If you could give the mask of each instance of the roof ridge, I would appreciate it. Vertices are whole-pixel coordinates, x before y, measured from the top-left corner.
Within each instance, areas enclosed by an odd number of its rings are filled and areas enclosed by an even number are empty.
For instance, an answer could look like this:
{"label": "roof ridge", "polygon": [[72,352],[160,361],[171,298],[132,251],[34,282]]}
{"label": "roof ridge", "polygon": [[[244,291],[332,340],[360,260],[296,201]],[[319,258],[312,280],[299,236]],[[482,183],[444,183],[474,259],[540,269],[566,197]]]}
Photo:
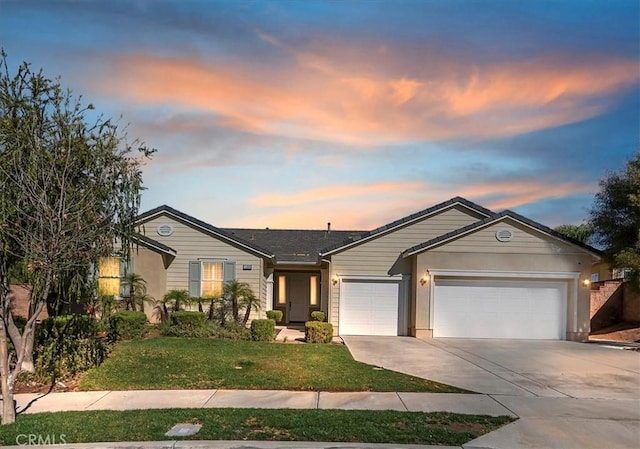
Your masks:
{"label": "roof ridge", "polygon": [[355,238],[351,238],[344,241],[339,244],[330,246],[321,250],[320,254],[325,255],[333,252],[341,248],[352,244],[364,239],[370,238],[401,225],[421,218],[446,208],[452,207],[457,204],[461,204],[464,206],[488,217],[493,217],[496,213],[460,196],[455,197],[391,222],[374,229],[370,231],[366,231]]}

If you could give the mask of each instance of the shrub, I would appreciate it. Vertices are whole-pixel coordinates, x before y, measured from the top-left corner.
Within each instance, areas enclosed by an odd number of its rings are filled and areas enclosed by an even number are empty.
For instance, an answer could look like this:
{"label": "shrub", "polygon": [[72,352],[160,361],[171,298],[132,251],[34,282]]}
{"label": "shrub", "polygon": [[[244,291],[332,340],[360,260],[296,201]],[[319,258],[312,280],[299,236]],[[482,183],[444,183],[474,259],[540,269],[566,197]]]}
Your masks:
{"label": "shrub", "polygon": [[306,342],[311,343],[331,343],[333,336],[333,327],[331,323],[328,323],[316,321],[309,321],[305,323],[305,338]]}
{"label": "shrub", "polygon": [[171,314],[170,319],[170,326],[176,327],[180,327],[185,329],[192,328],[201,328],[205,326],[206,322],[206,316],[203,312],[191,311],[178,311]]}
{"label": "shrub", "polygon": [[255,341],[273,341],[275,337],[275,321],[271,319],[256,319],[251,322],[251,339]]}
{"label": "shrub", "polygon": [[121,311],[112,315],[109,319],[109,332],[111,340],[127,340],[141,338],[145,333],[147,326],[147,319],[144,312],[136,311]]}
{"label": "shrub", "polygon": [[239,323],[232,322],[228,322],[223,326],[219,326],[211,323],[212,329],[215,329],[215,333],[211,335],[217,338],[236,340],[251,340],[251,331],[246,326]]}
{"label": "shrub", "polygon": [[321,311],[314,311],[310,313],[311,319],[311,321],[315,321],[322,322],[325,320],[325,313]]}
{"label": "shrub", "polygon": [[40,380],[49,380],[67,377],[100,365],[109,352],[109,347],[105,340],[96,336],[99,331],[98,321],[91,316],[81,315],[67,315],[48,318],[37,328],[34,345],[35,377]]}
{"label": "shrub", "polygon": [[199,338],[204,337],[208,337],[211,335],[211,331],[207,325],[206,316],[203,312],[189,311],[176,311],[171,314],[168,325],[164,325],[161,329],[161,333],[165,336],[186,337]]}
{"label": "shrub", "polygon": [[276,323],[281,322],[283,316],[283,312],[280,310],[270,310],[266,312],[266,315],[267,319],[270,319],[275,321]]}

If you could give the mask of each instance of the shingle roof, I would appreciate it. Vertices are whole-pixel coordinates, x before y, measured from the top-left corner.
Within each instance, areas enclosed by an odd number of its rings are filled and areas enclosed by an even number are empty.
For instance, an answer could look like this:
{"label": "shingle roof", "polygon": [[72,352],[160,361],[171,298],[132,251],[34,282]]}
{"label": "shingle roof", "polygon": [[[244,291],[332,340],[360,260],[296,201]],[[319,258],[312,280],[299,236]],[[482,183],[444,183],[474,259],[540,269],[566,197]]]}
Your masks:
{"label": "shingle roof", "polygon": [[320,251],[321,255],[327,255],[335,252],[343,248],[374,237],[385,232],[408,223],[421,219],[427,216],[440,211],[457,205],[461,205],[473,210],[478,213],[489,217],[493,216],[494,212],[464,198],[460,197],[454,197],[454,198],[394,221],[370,231],[364,232],[359,235],[351,237],[335,244],[326,246]]}
{"label": "shingle roof", "polygon": [[564,242],[581,247],[581,248],[598,256],[602,256],[602,252],[580,241],[573,239],[550,228],[516,213],[510,210],[505,210],[485,219],[463,227],[414,246],[403,251],[402,256],[406,258],[417,253],[427,250],[446,242],[460,237],[502,220],[507,217],[513,219],[529,226]]}
{"label": "shingle roof", "polygon": [[224,228],[224,231],[241,238],[245,241],[254,242],[261,247],[268,248],[275,256],[279,263],[293,262],[298,263],[318,263],[320,249],[344,241],[354,236],[360,235],[363,231],[306,230],[286,229],[258,229],[236,228]]}
{"label": "shingle roof", "polygon": [[251,252],[267,258],[274,258],[273,253],[251,242],[245,241],[241,237],[231,234],[224,230],[211,225],[196,218],[172,208],[167,205],[162,205],[139,215],[136,221],[140,222],[159,214],[166,213],[173,216],[179,220],[185,222],[217,236],[232,243],[246,248]]}

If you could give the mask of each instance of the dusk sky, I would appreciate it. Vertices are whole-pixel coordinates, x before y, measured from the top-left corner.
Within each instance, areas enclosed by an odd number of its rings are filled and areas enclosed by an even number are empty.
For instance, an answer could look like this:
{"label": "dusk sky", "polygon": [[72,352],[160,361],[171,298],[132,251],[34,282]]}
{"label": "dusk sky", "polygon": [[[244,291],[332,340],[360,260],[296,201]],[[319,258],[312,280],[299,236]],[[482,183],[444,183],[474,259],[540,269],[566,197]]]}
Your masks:
{"label": "dusk sky", "polygon": [[27,61],[95,105],[97,110],[130,124],[128,134],[159,150],[144,171],[143,211],[164,203],[217,226],[323,229],[329,221],[335,229],[370,229],[458,195],[497,211],[508,208],[550,226],[584,221],[601,178],[609,171],[620,170],[640,145],[640,9],[638,0],[594,1],[451,1],[56,1],[0,0],[0,44],[8,54],[11,66]]}

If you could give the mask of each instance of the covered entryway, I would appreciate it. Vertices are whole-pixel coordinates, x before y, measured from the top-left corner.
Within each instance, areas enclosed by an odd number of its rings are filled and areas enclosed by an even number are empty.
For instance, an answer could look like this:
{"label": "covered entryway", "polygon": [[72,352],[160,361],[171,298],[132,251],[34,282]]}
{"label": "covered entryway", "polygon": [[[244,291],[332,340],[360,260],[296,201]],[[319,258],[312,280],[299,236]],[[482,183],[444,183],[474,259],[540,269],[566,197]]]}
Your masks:
{"label": "covered entryway", "polygon": [[434,288],[433,319],[433,337],[480,338],[538,339],[563,340],[566,334],[566,285],[560,282],[460,279],[441,279],[436,281]]}
{"label": "covered entryway", "polygon": [[397,279],[343,279],[340,288],[339,335],[366,335],[395,336],[403,333],[405,309],[404,302],[401,298],[401,280]]}
{"label": "covered entryway", "polygon": [[310,319],[310,313],[315,310],[320,310],[320,272],[295,272],[277,271],[274,275],[274,300],[273,309],[283,311],[283,323],[304,323]]}

